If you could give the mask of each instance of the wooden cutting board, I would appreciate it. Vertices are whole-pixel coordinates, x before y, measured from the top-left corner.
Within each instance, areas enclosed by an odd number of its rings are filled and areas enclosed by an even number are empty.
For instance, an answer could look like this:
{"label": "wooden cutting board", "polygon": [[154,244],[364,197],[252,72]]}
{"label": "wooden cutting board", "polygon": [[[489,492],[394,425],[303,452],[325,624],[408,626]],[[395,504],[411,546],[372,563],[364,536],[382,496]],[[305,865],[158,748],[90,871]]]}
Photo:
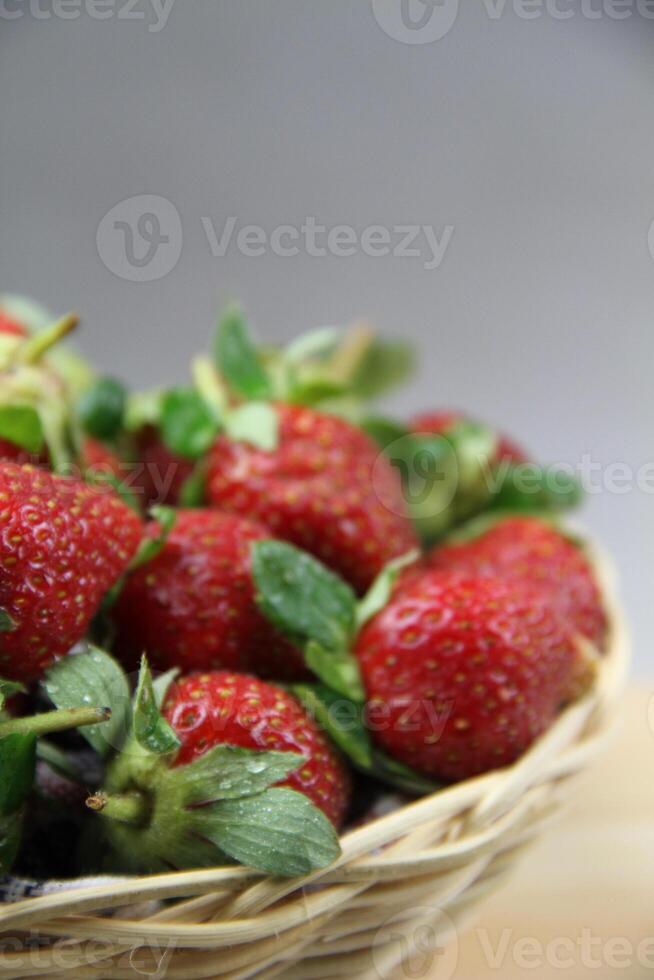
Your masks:
{"label": "wooden cutting board", "polygon": [[622,718],[611,747],[592,769],[578,780],[566,812],[525,855],[503,888],[483,903],[472,926],[459,938],[457,963],[453,973],[443,960],[420,972],[419,963],[399,974],[397,980],[574,980],[618,978],[628,980],[654,977],[654,684],[633,686],[626,697]]}

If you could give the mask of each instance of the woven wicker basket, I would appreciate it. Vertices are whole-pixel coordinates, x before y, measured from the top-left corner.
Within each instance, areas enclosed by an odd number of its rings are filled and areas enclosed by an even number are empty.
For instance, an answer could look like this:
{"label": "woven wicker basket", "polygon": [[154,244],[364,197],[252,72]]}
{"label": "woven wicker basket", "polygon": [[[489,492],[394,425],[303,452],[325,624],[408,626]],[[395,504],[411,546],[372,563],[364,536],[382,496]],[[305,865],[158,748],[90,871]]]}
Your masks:
{"label": "woven wicker basket", "polygon": [[[0,951],[0,977],[40,977],[53,974],[84,980],[119,980],[146,976],[176,980],[243,980],[247,978],[297,980],[409,976],[401,969],[418,947],[424,958],[425,938],[443,948],[450,932],[465,923],[475,903],[497,885],[512,863],[560,805],[571,779],[591,762],[604,743],[622,689],[628,655],[628,637],[605,561],[598,562],[610,623],[610,640],[592,691],[565,711],[544,737],[514,766],[465,782],[401,808],[343,836],[341,857],[333,866],[301,880],[273,880],[252,869],[233,867],[149,876],[32,898],[2,907],[0,917],[4,951]],[[165,899],[179,899],[174,905],[153,904]]]}

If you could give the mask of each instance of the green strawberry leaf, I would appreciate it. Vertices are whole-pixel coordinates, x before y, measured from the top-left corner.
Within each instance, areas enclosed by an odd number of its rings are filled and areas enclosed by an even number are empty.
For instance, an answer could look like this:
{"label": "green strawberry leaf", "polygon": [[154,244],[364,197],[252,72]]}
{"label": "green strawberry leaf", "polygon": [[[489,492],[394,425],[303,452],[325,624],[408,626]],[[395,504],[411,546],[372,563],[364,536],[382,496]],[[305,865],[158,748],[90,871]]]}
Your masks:
{"label": "green strawberry leaf", "polygon": [[184,508],[194,508],[202,506],[206,499],[206,494],[207,474],[205,460],[201,459],[196,464],[193,470],[183,483],[179,492],[179,505]]}
{"label": "green strawberry leaf", "polygon": [[372,748],[369,735],[363,722],[364,707],[323,685],[296,684],[292,686],[292,692],[302,703],[309,714],[331,738],[332,740],[357,768],[369,773],[372,767]]}
{"label": "green strawberry leaf", "polygon": [[47,694],[56,707],[63,709],[82,707],[95,704],[111,708],[111,718],[101,724],[81,727],[79,732],[101,756],[105,757],[121,747],[128,731],[131,717],[131,706],[129,685],[122,667],[106,652],[89,644],[88,652],[72,654],[63,658],[50,667],[46,672],[43,685]]}
{"label": "green strawberry leaf", "polygon": [[37,739],[35,735],[13,733],[0,738],[0,816],[5,817],[16,812],[22,805],[30,791],[33,783],[36,760],[36,747]]}
{"label": "green strawberry leaf", "polygon": [[383,450],[393,443],[406,438],[410,435],[408,429],[393,420],[377,416],[373,416],[367,418],[362,421],[361,426],[367,433]]}
{"label": "green strawberry leaf", "polygon": [[266,617],[294,640],[305,641],[312,640],[329,650],[342,650],[347,648],[354,626],[356,607],[356,597],[350,586],[309,554],[285,542],[264,539],[252,545],[252,570],[257,592],[256,601]]}
{"label": "green strawberry leaf", "polygon": [[217,745],[192,763],[170,770],[170,776],[178,785],[182,783],[186,806],[204,804],[226,799],[238,799],[259,794],[270,786],[283,780],[292,772],[301,766],[306,759],[298,753],[254,750],[228,745]]}
{"label": "green strawberry leaf", "polygon": [[421,795],[434,792],[441,787],[388,756],[373,745],[366,723],[366,706],[349,699],[338,692],[323,685],[295,684],[291,689],[310,715],[358,770],[382,781],[403,792],[413,795]]}
{"label": "green strawberry leaf", "polygon": [[8,873],[16,857],[20,843],[22,824],[22,815],[21,810],[33,786],[35,770],[37,738],[34,734],[14,733],[0,738],[0,873]]}
{"label": "green strawberry leaf", "polygon": [[257,351],[248,334],[245,318],[239,307],[231,304],[220,319],[215,340],[215,356],[216,362],[225,379],[237,393],[249,399],[258,399],[265,400],[271,397],[272,393],[270,381],[265,372],[258,355]]}
{"label": "green strawberry leaf", "polygon": [[225,800],[210,806],[198,809],[195,813],[194,824],[196,831],[237,861],[276,876],[291,877],[306,874],[329,865],[341,854],[337,832],[324,814],[303,794],[284,788],[272,788],[257,795],[235,800]]}
{"label": "green strawberry leaf", "polygon": [[[7,698],[16,693],[23,693],[27,690],[24,685],[20,683],[0,677],[0,711],[4,706]],[[0,610],[0,632],[2,632],[1,624],[2,618],[2,610]]]}
{"label": "green strawberry leaf", "polygon": [[355,394],[364,399],[375,398],[406,380],[414,371],[414,357],[410,346],[402,342],[384,342],[376,339],[364,356],[353,380],[351,387]]}
{"label": "green strawberry leaf", "polygon": [[254,447],[266,451],[272,451],[278,446],[279,428],[279,421],[277,413],[272,405],[266,402],[256,401],[251,401],[233,409],[226,414],[225,421],[225,429],[228,436],[234,441],[245,442]]}
{"label": "green strawberry leaf", "polygon": [[343,336],[343,328],[332,326],[314,328],[304,333],[289,343],[284,351],[284,359],[289,363],[298,367],[308,360],[322,360],[331,355]]}
{"label": "green strawberry leaf", "polygon": [[7,816],[0,816],[0,873],[7,874],[10,870],[16,859],[20,845],[22,829],[22,816],[20,811]]}
{"label": "green strawberry leaf", "polygon": [[365,696],[357,660],[352,654],[346,651],[328,650],[311,639],[307,644],[305,650],[305,662],[307,666],[325,685],[344,697],[360,702],[364,701]]}
{"label": "green strawberry leaf", "polygon": [[87,433],[100,439],[111,439],[119,432],[122,426],[127,396],[124,386],[113,378],[104,377],[96,380],[91,385],[80,397],[77,403],[77,413],[83,427]]}
{"label": "green strawberry leaf", "polygon": [[172,452],[186,458],[194,460],[204,455],[213,443],[220,429],[220,423],[212,409],[195,389],[178,387],[169,391],[163,397],[160,421],[160,430],[163,441]]}
{"label": "green strawberry leaf", "polygon": [[318,377],[313,379],[307,379],[298,381],[292,385],[288,393],[287,400],[292,403],[308,406],[318,405],[328,399],[337,398],[348,392],[348,386],[342,383]]}
{"label": "green strawberry leaf", "polygon": [[180,673],[180,668],[171,668],[171,669],[155,678],[152,683],[155,700],[157,707],[161,708],[170,687]]}
{"label": "green strawberry leaf", "polygon": [[397,789],[410,795],[428,795],[441,789],[442,785],[432,781],[382,752],[376,749],[373,752],[372,766],[370,772],[377,778],[393,786]]}
{"label": "green strawberry leaf", "polygon": [[0,633],[7,632],[13,632],[16,628],[16,623],[7,611],[0,606]]}
{"label": "green strawberry leaf", "polygon": [[0,407],[0,438],[8,441],[32,454],[38,454],[44,445],[44,434],[40,416],[36,409],[28,405],[5,405]]}
{"label": "green strawberry leaf", "polygon": [[164,505],[155,505],[150,508],[149,514],[159,524],[159,532],[154,536],[143,539],[130,563],[128,571],[132,572],[153,560],[163,549],[176,521],[177,515],[174,508]]}
{"label": "green strawberry leaf", "polygon": [[160,389],[154,389],[128,395],[125,408],[123,423],[126,430],[131,433],[137,432],[144,427],[150,425],[158,427],[160,421],[163,399],[166,393]]}
{"label": "green strawberry leaf", "polygon": [[357,630],[361,628],[364,624],[388,604],[395,583],[402,570],[419,559],[420,553],[418,549],[414,549],[409,552],[389,562],[378,575],[365,595],[357,604],[356,619]]}
{"label": "green strawberry leaf", "polygon": [[133,730],[136,740],[140,746],[155,754],[168,754],[179,748],[180,742],[172,729],[161,715],[155,694],[150,669],[145,656],[142,656],[141,664],[136,692],[134,697],[133,718]]}
{"label": "green strawberry leaf", "polygon": [[569,509],[578,505],[583,497],[583,490],[576,476],[561,468],[544,468],[532,463],[516,463],[502,469],[501,462],[498,474],[502,482],[491,503],[492,508],[528,513]]}
{"label": "green strawberry leaf", "polygon": [[100,632],[93,635],[97,638],[104,635],[103,630],[106,626],[106,622],[102,617],[116,602],[130,573],[151,561],[161,552],[176,521],[177,513],[174,508],[164,505],[155,505],[150,508],[149,514],[159,525],[158,533],[153,536],[146,536],[142,537],[136,552],[130,562],[127,571],[120,576],[104,596],[100,614]]}

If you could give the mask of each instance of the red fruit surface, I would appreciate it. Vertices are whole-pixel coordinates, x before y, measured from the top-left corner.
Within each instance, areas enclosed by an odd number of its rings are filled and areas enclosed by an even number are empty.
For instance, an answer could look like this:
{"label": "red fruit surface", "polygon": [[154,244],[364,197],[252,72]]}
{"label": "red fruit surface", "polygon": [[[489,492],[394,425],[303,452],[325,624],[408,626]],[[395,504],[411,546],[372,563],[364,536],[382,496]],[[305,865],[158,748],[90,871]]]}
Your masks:
{"label": "red fruit surface", "polygon": [[601,648],[605,640],[607,621],[600,594],[592,569],[583,551],[546,522],[531,516],[505,518],[473,540],[460,544],[441,547],[434,550],[429,557],[431,567],[454,569],[468,573],[506,577],[514,581],[526,582],[540,590],[554,609],[569,625],[572,631],[580,633]]}
{"label": "red fruit surface", "polygon": [[32,463],[36,465],[41,462],[40,456],[34,456],[21,447],[7,440],[0,439],[0,461],[10,461],[23,464]]}
{"label": "red fruit surface", "polygon": [[12,630],[0,633],[0,675],[22,681],[30,681],[38,677],[49,664],[64,654],[83,637],[105,593],[123,572],[137,548],[142,530],[139,518],[114,495],[71,479],[57,476],[35,468],[0,462],[0,607],[8,613],[15,626]]}
{"label": "red fruit surface", "polygon": [[[302,654],[269,624],[256,605],[250,558],[251,543],[271,537],[270,533],[261,526],[238,516],[207,509],[181,510],[164,546],[158,555],[129,576],[114,610],[114,617],[117,628],[116,649],[120,657],[132,667],[144,651],[159,668],[179,667],[186,671],[222,668],[250,672],[283,680],[303,679],[307,676]],[[158,534],[158,523],[151,522],[145,533],[151,536]]]}
{"label": "red fruit surface", "polygon": [[588,680],[587,667],[563,626],[544,605],[537,591],[499,579],[467,576],[445,571],[431,571],[402,590],[360,633],[356,649],[369,702],[369,724],[373,737],[390,755],[425,775],[447,781],[458,781],[513,762],[549,726],[562,704],[578,694]]}
{"label": "red fruit surface", "polygon": [[174,506],[179,503],[180,493],[185,481],[193,471],[193,463],[171,452],[163,442],[157,429],[153,426],[146,426],[137,434],[136,441],[138,460],[134,467],[134,476],[132,484],[144,511],[155,504],[164,504]]}
{"label": "red fruit surface", "polygon": [[202,674],[193,674],[174,683],[166,696],[162,712],[182,743],[175,761],[176,765],[190,763],[220,743],[251,749],[298,752],[307,760],[281,784],[303,793],[317,805],[338,828],[342,823],[349,804],[351,785],[349,772],[325,736],[294,697],[282,689],[248,675],[220,671]]}
{"label": "red fruit surface", "polygon": [[0,334],[22,337],[28,337],[28,332],[25,327],[16,320],[8,315],[8,314],[0,308]]}
{"label": "red fruit surface", "polygon": [[[409,424],[410,431],[419,434],[445,435],[459,422],[469,421],[468,417],[462,412],[454,410],[442,410],[419,414],[412,419]],[[495,458],[495,462],[505,461],[513,463],[526,463],[530,459],[523,449],[511,439],[499,434]]]}
{"label": "red fruit surface", "polygon": [[83,466],[88,470],[94,471],[101,476],[113,476],[119,479],[126,475],[127,469],[115,452],[99,440],[86,435],[83,442],[81,454]]}
{"label": "red fruit surface", "polygon": [[208,462],[208,495],[211,503],[223,509],[254,517],[270,527],[275,536],[289,541],[311,553],[344,577],[360,592],[364,591],[387,562],[417,546],[415,532],[405,513],[399,477],[369,438],[361,431],[342,419],[299,406],[277,405],[280,427],[279,445],[273,452],[266,452],[221,436],[210,454]]}

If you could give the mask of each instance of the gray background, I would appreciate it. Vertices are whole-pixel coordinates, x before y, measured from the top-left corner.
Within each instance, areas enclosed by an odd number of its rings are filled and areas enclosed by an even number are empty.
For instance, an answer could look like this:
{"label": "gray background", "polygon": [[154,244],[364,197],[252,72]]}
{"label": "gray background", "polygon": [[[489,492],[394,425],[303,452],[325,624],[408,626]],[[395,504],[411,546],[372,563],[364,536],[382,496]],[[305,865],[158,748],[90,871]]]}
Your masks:
{"label": "gray background", "polygon": [[[636,14],[621,22],[608,17],[522,20],[509,3],[500,19],[490,18],[480,3],[464,5],[450,33],[434,43],[408,45],[388,36],[375,20],[369,0],[176,1],[164,30],[149,32],[148,21],[118,19],[93,20],[86,11],[75,19],[36,18],[20,0],[6,0],[6,9],[22,9],[23,17],[0,21],[0,119],[0,287],[37,296],[59,312],[74,306],[85,316],[81,347],[105,366],[137,386],[183,378],[188,353],[204,346],[218,307],[229,296],[242,299],[263,338],[287,339],[309,326],[369,315],[387,334],[404,334],[424,351],[416,385],[390,402],[395,409],[459,405],[510,430],[543,459],[577,462],[585,451],[604,466],[618,462],[636,469],[653,458],[652,329],[654,318],[654,262],[648,248],[648,230],[654,214],[653,23]],[[200,219],[209,216],[219,229],[228,215],[270,229],[314,215],[327,226],[424,223],[456,229],[441,266],[429,272],[418,258],[244,256],[232,247],[223,259],[212,256]],[[650,570],[654,549],[653,496],[642,489],[593,494],[583,518],[617,556],[637,641],[637,669],[650,675],[654,611]],[[183,245],[179,262],[167,276],[151,282],[129,282],[110,272],[97,253],[96,234],[101,217],[120,200],[143,194],[164,195],[182,216]],[[136,13],[152,9],[141,0]]]}

